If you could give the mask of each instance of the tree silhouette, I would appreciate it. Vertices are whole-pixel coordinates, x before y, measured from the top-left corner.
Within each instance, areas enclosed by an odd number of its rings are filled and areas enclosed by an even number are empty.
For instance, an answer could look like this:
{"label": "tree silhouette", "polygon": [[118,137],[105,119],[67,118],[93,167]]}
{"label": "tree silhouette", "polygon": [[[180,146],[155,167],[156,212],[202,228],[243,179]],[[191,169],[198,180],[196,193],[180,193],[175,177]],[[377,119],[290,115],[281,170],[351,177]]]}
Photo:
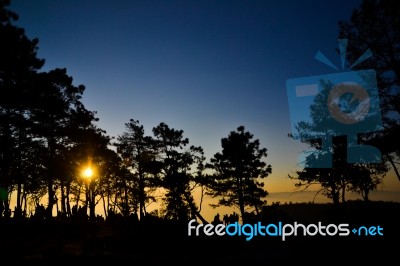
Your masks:
{"label": "tree silhouette", "polygon": [[[349,154],[349,150],[359,148],[359,143],[352,142],[352,136],[349,136],[345,133],[352,133],[352,128],[357,126],[352,124],[344,125],[337,121],[328,106],[337,99],[331,99],[331,92],[340,85],[335,85],[331,81],[321,80],[321,84],[322,90],[316,95],[310,108],[310,121],[301,121],[295,127],[298,131],[288,136],[299,139],[304,143],[308,144],[313,150],[309,151],[303,162],[304,168],[293,175],[289,175],[289,178],[296,181],[295,186],[299,188],[308,188],[313,185],[318,185],[322,187],[317,193],[322,192],[326,196],[332,200],[335,205],[340,204],[340,199],[345,203],[345,191],[350,190],[361,192],[369,192],[369,190],[375,189],[382,179],[378,178],[370,178],[377,173],[383,175],[387,169],[384,162],[376,163],[369,163],[367,154],[361,153],[357,153],[359,157],[366,156],[365,164],[360,158],[360,163],[348,162]],[[339,103],[346,109],[352,110],[354,106],[348,106],[345,102],[351,102],[353,95],[350,93],[346,93],[340,96]],[[362,140],[368,138],[371,134],[367,132],[363,134],[358,134],[361,143],[366,143]],[[370,123],[374,114],[364,117],[364,123]],[[332,162],[331,168],[326,166],[326,162]],[[355,106],[361,103],[355,101]],[[368,191],[363,190],[368,188]]]}
{"label": "tree silhouette", "polygon": [[222,197],[219,201],[218,205],[229,206],[235,206],[239,208],[242,220],[245,220],[246,207],[253,207],[258,214],[260,208],[266,203],[263,199],[268,194],[264,187],[264,183],[260,182],[258,178],[265,178],[271,173],[272,169],[271,165],[267,165],[263,160],[267,155],[267,148],[260,148],[260,143],[258,139],[253,140],[254,135],[245,130],[244,126],[239,126],[236,131],[231,131],[227,138],[222,138],[221,143],[222,149],[222,153],[216,153],[207,166],[215,171],[214,181],[211,185],[212,189],[211,195],[215,197]]}
{"label": "tree silhouette", "polygon": [[22,147],[29,141],[28,136],[28,132],[23,128],[26,126],[30,110],[32,106],[32,101],[35,91],[33,85],[36,72],[44,65],[44,60],[37,59],[38,39],[28,39],[23,29],[12,24],[18,19],[18,15],[6,8],[11,1],[1,1],[0,6],[0,114],[0,196],[0,218],[5,210],[5,216],[9,216],[9,192],[12,191],[13,181],[10,176],[17,176],[18,190],[17,211],[19,214],[21,208],[22,174],[22,167],[23,161],[28,158],[22,158],[23,154]]}
{"label": "tree silhouette", "polygon": [[[347,142],[345,138],[338,137],[334,137],[332,141],[332,146],[330,150],[326,152],[317,155],[314,153],[309,154],[305,159],[305,166],[303,170],[297,171],[295,176],[289,175],[290,178],[296,181],[295,186],[299,188],[302,187],[307,188],[313,185],[320,185],[321,189],[317,193],[322,192],[327,197],[332,199],[333,203],[336,205],[340,203],[340,197],[344,200],[345,196],[346,187],[351,180],[347,174],[347,167],[349,166],[346,161],[346,154]],[[332,167],[328,168],[310,167],[308,166],[322,163],[327,159],[333,159]],[[315,141],[310,141],[310,145],[314,145]]]}
{"label": "tree silhouette", "polygon": [[177,221],[185,222],[192,218],[197,217],[204,222],[207,222],[200,214],[191,193],[193,189],[190,183],[197,179],[194,178],[191,169],[194,163],[198,163],[198,159],[202,157],[202,151],[201,147],[190,146],[188,150],[183,149],[189,144],[189,139],[183,137],[183,130],[176,130],[170,127],[166,124],[162,122],[157,126],[153,128],[153,133],[156,139],[159,150],[160,161],[162,162],[161,175],[161,181],[160,185],[166,190],[164,201],[165,209],[165,218]]}
{"label": "tree silhouette", "polygon": [[382,119],[384,124],[385,130],[371,138],[370,143],[378,147],[386,159],[391,165],[400,181],[399,165],[400,149],[398,138],[400,131],[399,119],[400,115],[400,33],[400,5],[399,1],[393,0],[364,0],[359,7],[354,10],[349,20],[339,22],[339,37],[349,39],[349,44],[347,50],[347,57],[353,63],[366,49],[370,48],[374,57],[354,67],[354,69],[374,69],[377,74],[378,87],[381,100]]}
{"label": "tree silhouette", "polygon": [[350,184],[349,190],[353,191],[360,194],[365,201],[369,201],[369,195],[370,191],[377,189],[377,186],[382,183],[385,176],[388,170],[388,167],[385,162],[381,162],[383,163],[377,164],[357,165],[353,166],[353,172],[348,174],[352,177],[352,181]]}
{"label": "tree silhouette", "polygon": [[138,199],[138,189],[132,173],[130,173],[117,152],[112,149],[102,149],[100,160],[99,179],[98,181],[96,194],[98,194],[103,203],[103,209],[105,218],[108,218],[110,213],[120,213],[126,217],[133,213],[137,213]]}
{"label": "tree silhouette", "polygon": [[[113,178],[114,176],[110,174],[110,169],[117,173],[120,166],[120,161],[115,151],[110,149],[110,137],[106,135],[104,131],[96,127],[91,127],[83,131],[80,146],[76,147],[80,150],[80,161],[78,161],[79,169],[83,169],[89,166],[93,168],[94,173],[92,178],[83,181],[85,188],[85,202],[84,206],[88,207],[89,211],[89,218],[94,221],[95,218],[95,208],[101,199],[101,195],[103,194],[103,184],[107,178]],[[82,179],[80,175],[77,180]]]}
{"label": "tree silhouette", "polygon": [[151,192],[154,191],[161,165],[156,159],[158,152],[155,146],[155,141],[149,136],[145,136],[144,127],[140,125],[138,120],[131,119],[130,122],[125,124],[126,128],[126,132],[119,136],[115,145],[126,166],[130,168],[133,171],[134,177],[137,177],[137,190],[139,205],[139,219],[143,218],[147,214],[145,204],[150,200],[154,200],[154,197],[151,196]]}
{"label": "tree silhouette", "polygon": [[[69,148],[74,146],[75,140],[71,136],[74,130],[77,130],[90,127],[92,122],[96,120],[93,114],[85,109],[80,100],[85,88],[83,85],[77,86],[73,85],[73,81],[72,77],[68,76],[65,69],[56,69],[51,71],[38,74],[36,84],[38,92],[38,101],[35,107],[32,111],[31,119],[33,122],[33,127],[36,134],[35,138],[41,138],[47,150],[44,161],[46,170],[46,178],[48,193],[48,200],[47,213],[48,217],[52,216],[56,193],[56,189],[60,184],[60,176],[62,168],[58,163],[63,159],[64,155]],[[87,116],[80,121],[77,120],[83,116]],[[92,141],[93,146],[98,144]]]}
{"label": "tree silhouette", "polygon": [[[69,196],[71,187],[76,181],[77,155],[82,144],[81,134],[90,129],[96,130],[93,123],[99,120],[95,117],[95,112],[88,111],[80,100],[85,89],[84,85],[74,86],[72,77],[67,75],[67,70],[59,68],[45,72],[39,72],[45,61],[36,57],[38,39],[27,39],[24,29],[13,25],[19,16],[7,9],[11,1],[0,1],[0,8],[0,75],[0,217],[8,217],[12,214],[9,208],[10,194],[16,190],[16,205],[14,216],[21,216],[30,199],[38,203],[46,187],[48,199],[47,218],[52,217],[54,204],[60,213],[70,215]],[[103,143],[98,137],[96,141],[89,142],[93,150]],[[57,205],[60,194],[61,208]]]}
{"label": "tree silhouette", "polygon": [[[77,106],[77,108],[69,111],[68,119],[63,130],[65,135],[63,145],[59,147],[60,149],[60,160],[57,160],[56,167],[58,170],[58,178],[61,209],[60,211],[63,216],[71,216],[72,212],[71,211],[70,198],[73,187],[81,177],[79,171],[77,171],[82,163],[87,161],[94,148],[100,146],[102,142],[104,147],[104,141],[100,136],[104,133],[93,125],[93,122],[99,120],[95,117],[95,113],[87,110],[82,106]],[[98,136],[92,138],[92,135]],[[96,144],[94,140],[99,141]]]}
{"label": "tree silhouette", "polygon": [[[349,62],[355,62],[367,49],[371,49],[373,57],[353,67],[352,70],[374,69],[377,74],[377,85],[381,102],[379,107],[382,112],[383,131],[360,135],[360,143],[368,144],[378,147],[383,156],[391,165],[400,181],[398,168],[399,151],[398,140],[400,111],[399,106],[400,45],[400,35],[398,29],[400,25],[400,6],[398,1],[384,0],[364,0],[360,6],[354,10],[350,21],[339,21],[339,39],[349,39],[346,56]],[[326,104],[328,91],[320,93],[316,98],[311,110],[312,123],[299,123],[297,129],[302,141],[319,150],[320,158],[312,154],[305,161],[306,166],[315,165],[316,160],[324,161],[324,157],[331,159],[333,154],[333,167],[329,169],[306,169],[297,172],[297,177],[289,176],[299,181],[296,186],[309,186],[316,183],[320,184],[324,193],[332,199],[334,203],[338,203],[340,191],[344,202],[344,194],[347,189],[360,193],[364,199],[368,200],[369,191],[375,189],[388,170],[386,162],[370,164],[346,164],[339,158],[347,158],[347,154],[343,147],[343,138],[336,138],[330,150],[321,148],[321,142],[312,138],[318,130],[320,135],[338,135],[337,132],[321,132],[322,128],[331,128],[322,124],[332,125],[333,121],[327,111]],[[330,91],[329,84],[324,84]]]}

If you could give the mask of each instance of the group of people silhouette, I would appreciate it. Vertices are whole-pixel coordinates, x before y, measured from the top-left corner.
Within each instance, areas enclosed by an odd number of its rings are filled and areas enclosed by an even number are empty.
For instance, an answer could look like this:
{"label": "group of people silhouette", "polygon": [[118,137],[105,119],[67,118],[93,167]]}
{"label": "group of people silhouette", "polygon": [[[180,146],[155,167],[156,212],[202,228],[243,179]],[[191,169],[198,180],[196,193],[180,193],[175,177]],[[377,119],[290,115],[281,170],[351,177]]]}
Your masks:
{"label": "group of people silhouette", "polygon": [[230,214],[224,214],[222,219],[221,221],[220,214],[218,213],[215,215],[212,223],[215,225],[218,224],[222,224],[227,225],[232,223],[239,222],[239,215],[235,212],[234,212]]}

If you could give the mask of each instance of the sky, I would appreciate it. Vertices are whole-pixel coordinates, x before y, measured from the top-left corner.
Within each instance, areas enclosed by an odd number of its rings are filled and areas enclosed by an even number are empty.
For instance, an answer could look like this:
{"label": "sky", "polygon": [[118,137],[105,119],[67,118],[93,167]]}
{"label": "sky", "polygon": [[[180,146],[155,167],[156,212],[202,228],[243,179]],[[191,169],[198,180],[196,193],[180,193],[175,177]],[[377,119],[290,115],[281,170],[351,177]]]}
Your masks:
{"label": "sky", "polygon": [[[338,72],[314,58],[319,50],[336,65],[340,67],[340,57],[336,51],[339,28],[338,24],[340,20],[348,21],[354,8],[358,7],[361,1],[356,0],[319,1],[315,0],[299,1],[290,0],[270,1],[231,1],[213,0],[191,1],[57,0],[14,0],[9,7],[20,16],[16,24],[24,28],[28,37],[39,39],[38,57],[45,59],[44,71],[56,68],[66,68],[69,75],[73,77],[75,85],[83,84],[86,88],[82,100],[88,110],[97,111],[98,126],[106,131],[108,135],[116,137],[124,132],[126,123],[131,119],[138,120],[144,126],[146,135],[152,135],[151,129],[162,121],[176,129],[183,130],[191,144],[203,147],[207,160],[221,150],[221,138],[227,137],[230,132],[242,125],[269,151],[266,162],[272,165],[272,173],[265,181],[268,192],[290,192],[295,190],[294,184],[287,176],[298,169],[298,155],[306,146],[288,137],[291,129],[286,83],[287,79],[334,73]],[[400,190],[400,182],[394,178],[386,178],[383,190]]]}

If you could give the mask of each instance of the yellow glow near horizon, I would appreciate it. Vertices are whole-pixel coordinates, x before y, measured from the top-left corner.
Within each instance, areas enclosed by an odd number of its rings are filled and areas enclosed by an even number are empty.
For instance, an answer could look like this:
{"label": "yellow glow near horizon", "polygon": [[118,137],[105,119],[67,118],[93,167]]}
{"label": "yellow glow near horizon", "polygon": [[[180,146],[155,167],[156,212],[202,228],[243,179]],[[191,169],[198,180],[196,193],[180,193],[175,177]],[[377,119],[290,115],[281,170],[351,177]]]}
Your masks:
{"label": "yellow glow near horizon", "polygon": [[83,177],[88,178],[86,179],[90,179],[93,175],[93,169],[90,167],[86,167],[88,168],[84,169],[82,173]]}

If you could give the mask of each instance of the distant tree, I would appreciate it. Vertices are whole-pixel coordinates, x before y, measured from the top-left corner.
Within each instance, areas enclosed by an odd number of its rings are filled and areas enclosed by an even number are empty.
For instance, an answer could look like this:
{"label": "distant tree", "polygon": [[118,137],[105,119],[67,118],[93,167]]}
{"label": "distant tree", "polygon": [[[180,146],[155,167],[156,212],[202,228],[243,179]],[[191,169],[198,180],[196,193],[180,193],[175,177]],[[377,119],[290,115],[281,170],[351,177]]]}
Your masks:
{"label": "distant tree", "polygon": [[221,143],[222,149],[222,153],[216,153],[207,166],[215,171],[213,183],[211,185],[212,190],[211,195],[214,197],[220,197],[219,202],[216,206],[235,206],[239,208],[242,219],[245,219],[246,207],[254,208],[257,213],[257,215],[266,201],[262,199],[269,195],[264,188],[264,183],[259,180],[265,178],[272,172],[272,166],[263,161],[267,156],[267,148],[260,148],[260,143],[258,139],[253,140],[254,136],[250,132],[246,131],[244,126],[239,126],[236,131],[231,131],[227,138],[222,138]]}
{"label": "distant tree", "polygon": [[322,191],[322,194],[331,199],[335,205],[339,205],[341,197],[344,202],[346,187],[350,181],[349,177],[346,173],[346,167],[348,167],[347,163],[342,161],[347,159],[343,152],[338,152],[344,145],[346,148],[346,142],[344,142],[339,138],[334,138],[332,142],[332,153],[334,154],[332,167],[328,168],[308,167],[311,165],[315,165],[322,162],[327,158],[331,159],[332,157],[328,154],[321,154],[318,156],[315,154],[311,154],[306,157],[304,164],[305,166],[302,170],[296,171],[295,175],[289,175],[289,178],[295,181],[295,186],[298,188],[308,189],[310,187],[316,185],[321,188],[317,191],[316,195]]}
{"label": "distant tree", "polygon": [[369,201],[369,196],[370,192],[376,189],[378,185],[382,183],[385,176],[388,170],[388,165],[384,162],[378,164],[363,164],[354,166],[354,171],[352,171],[352,181],[350,184],[349,190],[353,191],[360,194],[364,201]]}
{"label": "distant tree", "polygon": [[[321,192],[329,198],[331,198],[334,204],[340,204],[340,196],[345,197],[346,185],[348,182],[344,169],[347,164],[347,156],[346,152],[347,144],[347,139],[338,137],[334,129],[336,121],[331,115],[327,107],[329,93],[332,89],[334,85],[328,81],[322,81],[321,85],[323,89],[319,94],[315,96],[313,104],[310,107],[310,121],[302,121],[295,125],[297,132],[293,132],[289,136],[309,145],[312,150],[306,157],[303,163],[304,169],[296,171],[295,175],[289,175],[289,178],[296,181],[295,187],[307,189],[311,186],[318,185],[322,187],[317,193]],[[332,167],[324,167],[325,161],[332,161]],[[323,169],[317,166],[324,166]]]}
{"label": "distant tree", "polygon": [[196,179],[191,171],[194,164],[199,162],[198,159],[202,157],[202,151],[201,147],[190,146],[188,150],[184,148],[189,144],[189,139],[183,137],[183,130],[176,130],[170,127],[166,124],[162,122],[157,126],[153,128],[153,133],[156,139],[159,150],[159,159],[162,164],[161,171],[161,181],[160,186],[166,190],[164,201],[165,209],[165,218],[172,220],[184,222],[195,217],[206,223],[208,222],[201,216],[192,195],[193,188],[190,183]]}
{"label": "distant tree", "polygon": [[[338,127],[339,122],[331,115],[327,105],[329,105],[329,97],[334,85],[329,81],[321,81],[322,90],[316,95],[310,109],[310,121],[302,121],[295,125],[297,131],[289,136],[309,145],[313,150],[308,153],[303,164],[304,168],[289,176],[295,183],[296,187],[306,189],[317,184],[320,188],[317,193],[321,192],[326,196],[332,200],[335,205],[340,204],[340,199],[345,203],[345,193],[349,190],[358,190],[362,183],[364,188],[374,189],[383,180],[376,177],[373,181],[368,174],[374,171],[384,175],[382,163],[348,163],[348,147],[353,146],[357,143],[348,142],[349,137],[345,134],[347,129],[355,125],[350,124],[347,128],[342,125]],[[348,101],[352,95],[344,93],[343,100]],[[369,133],[357,135],[362,139],[369,136]],[[327,161],[332,162],[331,168],[325,165]],[[367,116],[365,120],[371,119]],[[366,156],[364,153],[359,156]]]}
{"label": "distant tree", "polygon": [[371,49],[373,57],[354,67],[355,70],[360,69],[374,69],[377,74],[378,87],[381,100],[381,108],[385,130],[375,135],[369,142],[378,147],[387,161],[390,163],[399,180],[400,180],[399,166],[400,164],[400,145],[398,140],[400,133],[400,125],[399,121],[400,115],[400,23],[400,2],[395,0],[364,0],[359,7],[354,10],[348,21],[339,21],[339,37],[348,39],[347,56],[349,62],[355,62],[367,49]]}
{"label": "distant tree", "polygon": [[139,219],[143,218],[146,214],[146,202],[155,198],[151,196],[151,193],[154,189],[156,185],[156,180],[161,169],[161,164],[156,159],[158,152],[155,146],[155,142],[153,138],[149,136],[145,136],[144,127],[136,120],[131,119],[130,122],[125,124],[126,130],[122,135],[118,136],[116,146],[118,152],[125,164],[132,172],[137,181],[139,206]]}
{"label": "distant tree", "polygon": [[[125,217],[128,217],[133,214],[137,215],[139,208],[139,197],[138,176],[133,173],[127,168],[125,166],[121,160],[121,167],[119,171],[114,173],[114,177],[107,180],[114,181],[111,184],[112,194],[108,194],[107,199],[109,199],[108,208],[106,215],[111,209],[115,213],[119,213]],[[101,187],[104,188],[104,185]]]}
{"label": "distant tree", "polygon": [[[203,224],[207,223],[207,222],[200,213],[201,213],[204,196],[208,195],[210,182],[209,176],[204,173],[206,169],[205,159],[203,148],[199,146],[190,146],[189,151],[188,151],[193,161],[192,167],[196,167],[195,171],[191,173],[190,178],[189,189],[185,191],[185,197],[188,202],[190,202],[190,206],[191,212],[195,214],[203,223]],[[188,200],[192,197],[192,193],[195,193],[196,190],[199,196],[198,208],[194,201]]]}
{"label": "distant tree", "polygon": [[[378,147],[384,157],[391,165],[400,181],[398,168],[400,151],[398,143],[400,110],[400,89],[399,84],[400,66],[399,62],[400,54],[400,5],[398,1],[388,0],[364,0],[359,7],[355,9],[349,21],[339,21],[339,39],[348,39],[346,58],[348,62],[354,63],[366,50],[371,49],[373,57],[353,67],[353,70],[364,69],[376,69],[379,94],[381,102],[380,106],[384,127],[383,131],[359,135],[359,142],[372,145]],[[297,186],[302,187],[307,187],[313,184],[320,184],[323,193],[332,199],[334,203],[338,203],[341,195],[343,202],[346,189],[360,193],[367,201],[369,191],[375,189],[382,182],[382,178],[388,170],[384,162],[372,164],[347,164],[343,159],[347,158],[345,140],[335,137],[331,149],[322,149],[320,140],[313,137],[317,135],[331,137],[337,133],[328,130],[334,122],[329,114],[326,107],[328,92],[331,88],[332,84],[323,84],[325,90],[316,96],[311,111],[312,123],[302,122],[297,125],[298,135],[303,142],[320,151],[318,156],[312,153],[306,158],[304,170],[298,171],[296,176],[290,176],[298,181]],[[333,158],[333,168],[311,168],[311,166],[328,158]]]}

